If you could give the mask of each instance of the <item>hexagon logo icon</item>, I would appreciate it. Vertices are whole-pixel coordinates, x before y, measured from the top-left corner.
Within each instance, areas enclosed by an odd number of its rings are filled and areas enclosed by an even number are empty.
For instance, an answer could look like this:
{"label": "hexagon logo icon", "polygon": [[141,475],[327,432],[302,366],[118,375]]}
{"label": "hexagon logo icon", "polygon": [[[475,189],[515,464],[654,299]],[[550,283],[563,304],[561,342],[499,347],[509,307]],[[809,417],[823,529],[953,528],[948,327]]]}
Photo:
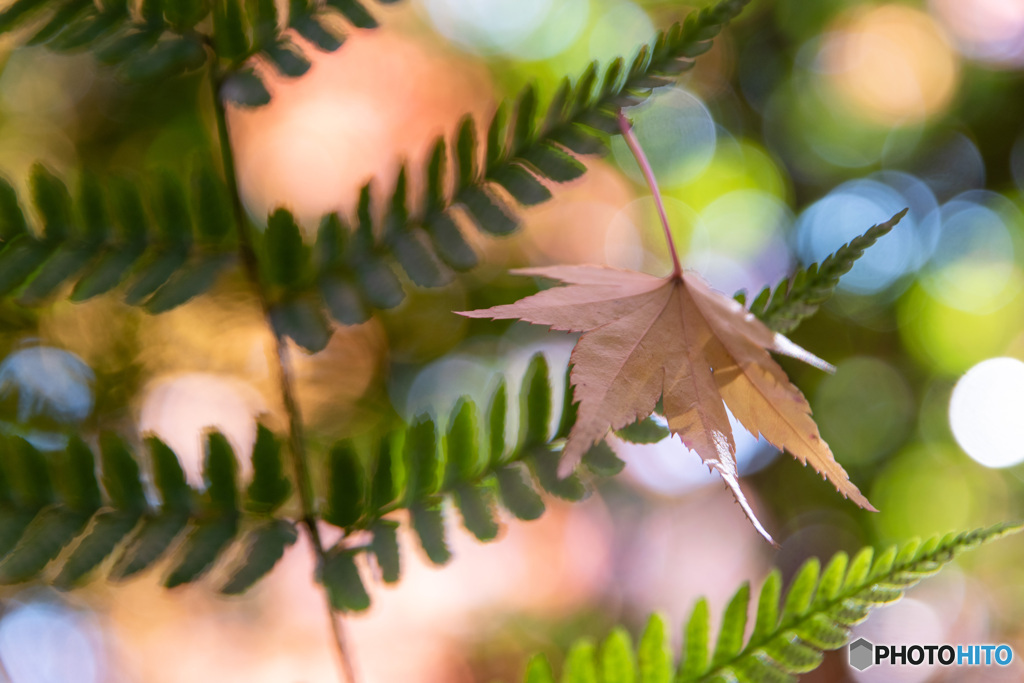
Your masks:
{"label": "hexagon logo icon", "polygon": [[850,644],[849,649],[849,661],[850,665],[858,670],[863,671],[873,665],[873,644],[864,638],[860,638]]}

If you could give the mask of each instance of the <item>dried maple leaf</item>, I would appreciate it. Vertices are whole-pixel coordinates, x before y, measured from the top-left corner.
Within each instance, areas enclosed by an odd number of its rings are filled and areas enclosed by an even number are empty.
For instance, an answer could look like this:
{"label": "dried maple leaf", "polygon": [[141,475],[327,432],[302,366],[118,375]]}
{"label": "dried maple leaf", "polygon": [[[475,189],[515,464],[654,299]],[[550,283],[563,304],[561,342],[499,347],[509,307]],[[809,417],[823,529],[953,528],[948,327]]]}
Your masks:
{"label": "dried maple leaf", "polygon": [[810,416],[809,404],[768,352],[783,353],[831,372],[833,367],[767,327],[736,301],[712,290],[698,275],[682,270],[654,174],[625,116],[619,111],[618,120],[623,137],[637,161],[654,198],[674,266],[668,278],[598,266],[560,266],[513,271],[558,280],[569,286],[550,289],[511,304],[460,314],[474,318],[518,319],[570,332],[584,332],[572,351],[570,380],[579,409],[563,451],[559,474],[564,477],[576,467],[585,452],[608,434],[650,414],[661,397],[670,431],[721,475],[756,529],[770,542],[775,543],[756,518],[739,486],[733,437],[726,406],[748,431],[791,453],[830,480],[842,494],[864,508],[875,510],[836,461]]}
{"label": "dried maple leaf", "polygon": [[667,278],[599,266],[557,266],[517,270],[513,272],[558,280],[569,286],[552,288],[509,305],[460,313],[473,318],[518,319],[569,332],[584,332],[572,352],[571,380],[579,406],[577,418],[563,451],[560,473],[564,475],[576,467],[584,452],[608,434],[650,414],[661,397],[670,430],[724,478],[758,531],[771,540],[752,512],[738,484],[733,436],[725,405],[746,429],[812,466],[859,506],[874,509],[837,463],[810,416],[810,406],[767,351],[788,355],[829,371],[831,366],[767,327],[734,300],[711,289],[696,273],[680,271]]}

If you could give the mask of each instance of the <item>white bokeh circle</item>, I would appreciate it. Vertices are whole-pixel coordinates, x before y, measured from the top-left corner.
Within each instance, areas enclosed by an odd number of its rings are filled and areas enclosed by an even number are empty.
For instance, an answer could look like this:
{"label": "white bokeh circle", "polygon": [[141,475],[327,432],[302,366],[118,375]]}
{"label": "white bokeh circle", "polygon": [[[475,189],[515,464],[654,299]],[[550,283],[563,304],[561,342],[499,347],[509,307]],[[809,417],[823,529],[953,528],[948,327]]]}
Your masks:
{"label": "white bokeh circle", "polygon": [[988,359],[974,366],[960,378],[953,390],[949,408],[950,425],[956,441],[973,460],[987,467],[998,468],[1008,467],[1024,461],[1024,400],[1024,362],[1014,358],[1000,357]]}

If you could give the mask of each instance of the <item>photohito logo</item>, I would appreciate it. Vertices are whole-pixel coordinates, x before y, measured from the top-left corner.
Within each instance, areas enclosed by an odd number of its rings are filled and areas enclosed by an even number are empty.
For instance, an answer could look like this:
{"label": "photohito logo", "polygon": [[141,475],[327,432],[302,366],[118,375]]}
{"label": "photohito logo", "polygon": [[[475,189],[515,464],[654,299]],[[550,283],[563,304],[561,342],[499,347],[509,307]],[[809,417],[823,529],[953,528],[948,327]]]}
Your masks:
{"label": "photohito logo", "polygon": [[1013,649],[1006,644],[994,645],[989,644],[981,645],[876,645],[862,637],[849,644],[849,665],[861,672],[874,665],[885,664],[896,666],[940,665],[945,666],[1005,666],[1010,664],[1013,658]]}
{"label": "photohito logo", "polygon": [[860,638],[849,645],[849,662],[851,666],[861,671],[865,670],[873,664],[873,644],[863,638]]}

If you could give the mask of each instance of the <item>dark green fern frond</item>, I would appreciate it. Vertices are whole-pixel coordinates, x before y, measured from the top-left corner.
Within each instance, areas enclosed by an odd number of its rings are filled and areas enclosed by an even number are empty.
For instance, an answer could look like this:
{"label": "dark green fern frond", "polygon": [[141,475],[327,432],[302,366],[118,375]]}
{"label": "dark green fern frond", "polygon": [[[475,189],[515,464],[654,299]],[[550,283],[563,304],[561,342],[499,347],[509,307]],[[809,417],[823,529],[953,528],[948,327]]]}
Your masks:
{"label": "dark green fern frond", "polygon": [[563,183],[579,177],[586,171],[580,157],[606,151],[605,135],[617,133],[616,113],[622,107],[634,105],[649,97],[653,88],[671,83],[677,75],[693,67],[693,58],[711,47],[711,40],[745,5],[747,0],[724,0],[713,7],[692,13],[682,25],[677,24],[658,35],[653,47],[644,46],[629,62],[617,58],[601,72],[595,62],[572,84],[565,78],[541,116],[534,87],[527,85],[513,103],[500,106],[490,121],[486,135],[479,135],[469,117],[460,124],[451,153],[442,137],[437,140],[427,172],[427,185],[432,188],[425,206],[413,213],[397,230],[424,229],[443,261],[456,270],[470,268],[476,263],[457,226],[464,221],[489,234],[504,235],[516,230],[518,207],[532,206],[552,197],[547,183]]}
{"label": "dark green fern frond", "polygon": [[[598,649],[588,641],[581,641],[569,651],[561,680],[582,683],[638,682],[643,683],[686,683],[702,681],[752,681],[795,682],[798,675],[816,669],[825,651],[838,649],[848,642],[851,627],[865,620],[873,608],[899,600],[907,588],[934,574],[963,552],[1024,528],[1022,524],[1000,524],[987,529],[935,537],[924,543],[914,540],[876,555],[870,547],[862,549],[851,561],[842,551],[834,556],[822,573],[816,557],[803,565],[790,586],[784,602],[780,603],[781,578],[778,570],[772,571],[761,590],[753,633],[744,641],[750,591],[745,583],[736,593],[725,610],[714,649],[710,649],[710,622],[707,601],[699,600],[687,624],[681,661],[674,667],[664,618],[652,615],[635,653],[626,632],[617,628]],[[541,655],[530,661],[525,678],[526,683],[556,683],[551,668]]]}
{"label": "dark green fern frond", "polygon": [[90,0],[16,0],[0,13],[0,34],[24,29],[26,45],[43,45],[57,52],[93,51],[101,62],[118,65],[120,72],[129,78],[159,80],[204,67],[212,56],[222,60],[220,72],[229,74],[222,94],[239,105],[256,106],[269,100],[259,76],[243,63],[258,55],[285,77],[301,77],[311,64],[303,49],[283,34],[283,27],[291,28],[318,49],[332,52],[342,44],[344,37],[333,28],[333,17],[341,17],[354,28],[375,28],[378,23],[360,0],[294,0],[290,2],[286,25],[278,15],[275,3],[265,0],[144,0],[139,7],[124,0],[104,0],[98,4]]}
{"label": "dark green fern frond", "polygon": [[[246,63],[254,56],[260,56],[280,75],[291,79],[304,75],[312,63],[303,47],[281,32],[280,26],[285,23],[278,15],[275,3],[268,0],[214,0],[214,32],[210,38],[217,54],[223,61],[220,70],[223,74],[220,94],[227,100],[242,106],[259,106],[269,102],[270,96],[258,74]],[[373,29],[379,24],[362,0],[289,0],[286,25],[317,50],[332,52],[343,44],[346,35],[337,28],[338,17],[354,29]]]}
{"label": "dark green fern frond", "polygon": [[[710,49],[712,38],[745,6],[748,0],[724,0],[713,7],[692,13],[682,25],[677,24],[659,35],[653,47],[643,46],[632,60],[616,59],[601,72],[594,62],[573,85],[565,79],[543,113],[539,111],[535,89],[528,85],[513,102],[499,106],[486,131],[479,131],[472,117],[463,118],[451,143],[443,136],[437,138],[423,172],[424,200],[413,207],[408,196],[407,168],[400,169],[392,195],[386,199],[379,225],[372,218],[369,184],[362,188],[354,229],[336,214],[323,217],[309,271],[279,296],[278,330],[313,352],[327,343],[330,327],[321,309],[341,325],[364,322],[373,310],[394,307],[404,299],[403,285],[393,267],[397,264],[415,285],[427,287],[446,285],[456,272],[474,268],[478,259],[462,232],[467,223],[490,235],[506,235],[518,229],[518,210],[548,200],[552,194],[549,186],[578,178],[587,170],[581,157],[605,152],[607,135],[617,133],[616,111],[649,98],[653,88],[671,83],[678,74],[692,67],[696,56]],[[273,215],[284,223],[280,210]],[[264,252],[275,259],[273,249]]]}
{"label": "dark green fern frond", "polygon": [[[443,501],[449,497],[458,509],[465,528],[482,541],[493,540],[499,532],[494,509],[499,502],[515,516],[533,520],[541,515],[545,507],[539,492],[546,482],[537,475],[539,462],[549,455],[558,458],[557,447],[548,435],[529,427],[505,454],[504,435],[505,390],[503,383],[491,398],[488,425],[501,433],[488,433],[483,424],[483,412],[468,398],[461,399],[453,410],[447,428],[442,430],[434,419],[424,415],[402,431],[383,438],[369,468],[364,466],[353,445],[343,442],[334,447],[328,460],[328,483],[326,520],[344,527],[347,534],[368,529],[374,538],[369,546],[355,550],[371,552],[386,582],[399,580],[399,557],[395,528],[383,516],[398,509],[408,509],[412,528],[419,538],[426,556],[437,565],[450,560],[442,514]],[[539,354],[532,360],[522,392],[523,423],[547,425],[552,395],[545,358]],[[362,590],[330,588],[339,601],[335,606],[342,609],[362,609],[370,604],[361,602]],[[360,581],[358,572],[323,573],[323,580]],[[579,487],[571,492],[578,498],[584,494],[580,481],[573,475]],[[354,603],[344,602],[344,595],[361,597]],[[501,455],[494,455],[495,443]]]}
{"label": "dark green fern frond", "polygon": [[[296,522],[279,513],[293,491],[284,469],[281,439],[259,424],[252,454],[252,477],[246,485],[239,481],[236,456],[226,437],[215,431],[205,435],[204,487],[190,487],[177,454],[155,436],[146,440],[148,457],[140,457],[123,439],[108,433],[98,438],[99,458],[85,441],[73,437],[63,452],[43,454],[21,438],[0,438],[0,583],[47,580],[64,589],[78,585],[104,565],[111,580],[124,580],[168,559],[167,587],[198,580],[226,556],[233,556],[221,591],[231,594],[243,593],[275,565],[297,536]],[[541,491],[568,500],[580,500],[587,492],[580,473],[559,480],[557,469],[563,435],[549,433],[552,405],[570,403],[572,395],[553,397],[546,360],[539,353],[529,364],[520,395],[521,435],[506,444],[505,425],[508,398],[502,382],[483,409],[467,398],[459,400],[445,426],[427,415],[381,438],[371,455],[363,452],[351,441],[337,442],[325,456],[318,517],[346,531],[319,571],[338,609],[364,609],[370,605],[353,558],[368,551],[387,583],[399,580],[400,564],[395,522],[386,516],[404,510],[429,560],[440,565],[450,560],[443,510],[449,499],[469,532],[483,542],[498,537],[497,505],[501,505],[517,518],[532,521],[546,510]],[[598,476],[614,476],[624,465],[603,442],[584,457],[583,468]],[[352,538],[369,537],[368,545],[351,545]],[[651,427],[640,424],[634,430],[646,437]]]}
{"label": "dark green fern frond", "polygon": [[163,3],[153,0],[146,0],[138,9],[124,0],[106,0],[98,4],[88,0],[17,0],[0,13],[0,34],[25,28],[27,45],[43,45],[57,52],[73,52],[81,50],[93,50],[102,62],[120,64],[125,75],[136,78],[164,78],[201,67],[207,59],[203,36],[194,29],[210,12],[210,3],[206,0],[179,0]]}
{"label": "dark green fern frond", "polygon": [[[652,48],[644,46],[629,64],[618,58],[600,76],[594,63],[573,86],[566,80],[541,117],[533,87],[525,88],[506,117],[500,106],[483,137],[468,116],[461,123],[451,151],[445,138],[438,138],[426,169],[426,198],[422,206],[410,206],[405,170],[401,171],[380,224],[372,218],[369,186],[363,188],[354,229],[334,214],[323,218],[315,247],[306,248],[293,216],[282,208],[274,213],[255,247],[269,290],[270,315],[276,329],[310,351],[323,348],[331,337],[330,319],[345,325],[366,321],[372,310],[394,307],[404,299],[403,283],[393,268],[396,262],[416,286],[446,285],[454,271],[472,268],[477,261],[459,226],[466,221],[491,234],[507,234],[517,228],[516,209],[549,199],[548,184],[573,180],[586,170],[579,156],[603,151],[618,108],[638,102],[693,64],[693,57],[709,49],[711,38],[746,4],[745,0],[725,0],[661,34]],[[230,215],[219,179],[211,173],[198,176],[193,193],[198,210],[191,210],[184,190],[173,179],[165,178],[152,206],[158,229],[152,229],[142,202],[129,184],[115,190],[112,203],[97,186],[83,181],[82,197],[73,202],[61,182],[43,169],[36,170],[34,201],[46,220],[42,232],[29,229],[11,189],[0,181],[4,242],[0,244],[0,296],[18,291],[23,304],[45,302],[64,282],[77,282],[71,297],[79,301],[109,290],[135,273],[125,298],[154,312],[165,311],[208,289],[235,255],[229,244]],[[215,72],[223,98],[254,106],[269,101],[270,94],[246,60],[259,52],[284,75],[299,76],[308,65],[299,47],[280,35],[276,5],[269,0],[219,0],[212,7],[215,32],[211,42],[223,63]],[[212,10],[201,0],[172,17],[154,0],[147,0],[127,34],[114,36],[98,54],[113,61],[141,58],[139,69],[155,74],[176,60],[193,58],[186,42],[199,39],[194,31],[178,37],[160,37],[167,26],[180,28]],[[376,23],[358,0],[332,0],[324,4],[292,0],[288,23],[302,34],[316,35],[317,17],[324,12],[340,12],[352,25],[365,28]],[[312,41],[324,48],[334,44],[322,37]],[[110,225],[118,224],[122,235],[114,235]],[[145,45],[144,60],[134,52]]]}
{"label": "dark green fern frond", "polygon": [[[765,287],[750,305],[750,311],[770,328],[785,334],[796,328],[802,320],[814,314],[822,304],[831,297],[842,275],[848,272],[868,248],[890,231],[908,212],[904,209],[885,222],[871,227],[863,234],[843,246],[819,264],[814,264],[779,283],[773,290]],[[736,295],[738,300],[743,301],[743,295]]]}
{"label": "dark green fern frond", "polygon": [[172,587],[200,579],[237,542],[245,547],[244,555],[235,562],[223,590],[228,593],[242,592],[269,571],[296,537],[294,523],[274,516],[290,489],[281,483],[280,445],[269,431],[261,427],[253,456],[253,479],[246,492],[238,484],[236,456],[224,435],[212,431],[205,438],[204,489],[198,490],[188,486],[178,456],[158,438],[148,438],[149,470],[157,496],[149,497],[140,459],[123,440],[108,433],[100,438],[98,464],[91,448],[79,438],[72,438],[64,452],[43,454],[21,438],[0,440],[0,584],[44,580],[65,589],[78,585],[102,565],[108,565],[111,579],[125,579],[145,570],[168,554],[173,555],[165,585]]}
{"label": "dark green fern frond", "polygon": [[[373,556],[385,582],[398,581],[400,564],[395,525],[384,516],[399,509],[408,509],[411,524],[429,561],[440,565],[450,560],[443,515],[445,499],[451,500],[466,530],[483,542],[495,539],[500,531],[495,512],[498,504],[520,520],[536,520],[546,510],[541,491],[568,500],[579,500],[587,494],[580,472],[560,481],[556,473],[562,439],[548,432],[553,398],[547,363],[540,353],[530,363],[522,385],[520,398],[521,434],[512,444],[505,444],[506,389],[502,382],[484,409],[465,397],[455,404],[444,430],[433,418],[424,415],[407,427],[382,439],[374,454],[360,454],[352,443],[342,441],[333,448],[327,461],[325,520],[344,528],[347,535],[368,531],[373,538],[367,547],[347,548],[343,539],[336,552],[368,552]],[[611,476],[625,465],[602,442],[583,461],[583,468],[598,476]],[[337,608],[352,610],[368,607],[362,587],[329,587]],[[323,581],[361,581],[358,571],[336,569],[322,572]],[[358,599],[347,603],[346,596]]]}
{"label": "dark green fern frond", "polygon": [[0,177],[0,296],[14,296],[24,305],[38,305],[53,299],[58,292],[72,284],[70,299],[82,302],[127,282],[125,301],[154,313],[166,311],[209,289],[222,271],[235,260],[234,234],[231,230],[227,190],[219,176],[208,166],[200,165],[194,173],[191,191],[171,175],[162,176],[147,206],[136,184],[117,180],[104,187],[96,177],[84,173],[74,198],[62,181],[41,165],[34,166],[30,178],[32,201],[42,223],[38,230],[31,227],[10,184]]}

